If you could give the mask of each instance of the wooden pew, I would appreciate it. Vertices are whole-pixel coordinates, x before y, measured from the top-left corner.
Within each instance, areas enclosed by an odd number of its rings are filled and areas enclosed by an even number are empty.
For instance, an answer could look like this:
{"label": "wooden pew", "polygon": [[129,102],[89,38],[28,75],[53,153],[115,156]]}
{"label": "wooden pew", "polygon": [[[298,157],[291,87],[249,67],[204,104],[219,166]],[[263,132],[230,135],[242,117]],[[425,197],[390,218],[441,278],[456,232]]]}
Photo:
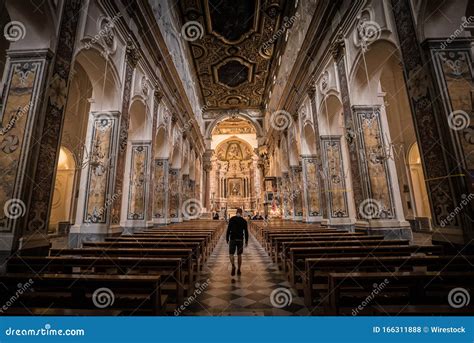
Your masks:
{"label": "wooden pew", "polygon": [[356,246],[309,247],[291,248],[289,250],[289,254],[285,261],[289,275],[290,281],[295,286],[298,274],[304,272],[306,258],[319,257],[343,256],[346,257],[368,256],[372,255],[379,256],[407,256],[414,253],[435,254],[439,254],[443,251],[442,246],[429,246],[407,245],[395,245]]}
{"label": "wooden pew", "polygon": [[[460,280],[471,289],[474,282],[474,272],[383,272],[377,273],[356,272],[352,273],[329,273],[329,286],[328,291],[329,297],[326,308],[329,315],[337,315],[351,311],[358,307],[374,290],[374,285],[384,285],[380,292],[384,296],[377,296],[376,302],[382,306],[389,305],[393,308],[398,305],[399,314],[403,314],[403,310],[407,305],[413,308],[419,308],[419,313],[425,313],[427,308],[432,314],[438,306],[447,305],[447,299],[449,291],[459,286]],[[375,303],[368,303],[369,308],[375,306]],[[470,314],[474,308],[471,303]],[[452,313],[456,313],[456,309],[452,308]],[[409,314],[415,314],[411,310]]]}
{"label": "wooden pew", "polygon": [[[6,303],[18,290],[18,284],[31,283],[33,291],[21,293],[21,299],[13,303],[11,308],[13,313],[16,306],[36,307],[66,309],[97,309],[90,296],[98,289],[104,287],[112,290],[114,301],[106,309],[126,311],[132,314],[143,312],[154,315],[165,315],[165,300],[161,294],[161,278],[160,274],[152,275],[126,275],[82,274],[60,274],[8,273],[0,277],[0,281],[7,290],[0,293],[1,302]],[[8,315],[8,308],[4,314]]]}
{"label": "wooden pew", "polygon": [[129,275],[157,273],[161,275],[162,281],[162,289],[167,292],[169,286],[171,290],[171,295],[175,296],[176,304],[182,304],[185,290],[191,288],[185,279],[182,270],[184,261],[180,258],[160,258],[126,257],[74,256],[22,256],[20,257],[12,257],[8,260],[7,267],[7,273],[53,273],[76,274],[110,274]]}
{"label": "wooden pew", "polygon": [[304,285],[304,295],[306,307],[311,308],[314,304],[316,299],[321,299],[321,293],[328,292],[328,275],[332,272],[356,272],[417,271],[424,268],[424,271],[441,271],[447,269],[450,271],[474,271],[474,256],[430,256],[410,255],[408,256],[373,256],[351,257],[332,257],[308,258],[305,260]]}
{"label": "wooden pew", "polygon": [[174,257],[183,259],[183,271],[192,283],[194,279],[194,272],[193,272],[195,264],[193,258],[193,253],[192,249],[176,248],[171,249],[159,248],[154,249],[138,248],[84,248],[80,249],[50,249],[50,256],[100,256],[123,257]]}
{"label": "wooden pew", "polygon": [[300,236],[272,236],[269,245],[269,252],[272,256],[276,264],[278,264],[280,260],[280,254],[282,250],[282,245],[287,242],[301,242],[316,241],[320,242],[325,241],[355,241],[353,240],[362,241],[379,241],[384,240],[384,235],[365,236],[355,235],[341,234],[336,235],[322,235]]}

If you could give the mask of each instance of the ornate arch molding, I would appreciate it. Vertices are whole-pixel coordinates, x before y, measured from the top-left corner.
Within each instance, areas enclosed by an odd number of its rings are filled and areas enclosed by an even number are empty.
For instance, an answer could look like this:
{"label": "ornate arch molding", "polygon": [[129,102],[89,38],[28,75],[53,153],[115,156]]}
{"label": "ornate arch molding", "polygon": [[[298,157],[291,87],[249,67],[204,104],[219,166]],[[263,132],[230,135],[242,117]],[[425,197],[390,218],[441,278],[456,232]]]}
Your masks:
{"label": "ornate arch molding", "polygon": [[[212,132],[215,126],[220,122],[224,120],[232,117],[233,116],[227,113],[223,113],[225,114],[222,114],[217,117],[210,123],[205,132],[205,139],[209,139],[209,141],[212,137]],[[239,113],[234,115],[235,117],[239,117],[242,119],[247,120],[251,122],[255,128],[257,133],[257,138],[260,138],[264,136],[264,132],[263,129],[257,121],[253,118],[247,114],[243,113]]]}

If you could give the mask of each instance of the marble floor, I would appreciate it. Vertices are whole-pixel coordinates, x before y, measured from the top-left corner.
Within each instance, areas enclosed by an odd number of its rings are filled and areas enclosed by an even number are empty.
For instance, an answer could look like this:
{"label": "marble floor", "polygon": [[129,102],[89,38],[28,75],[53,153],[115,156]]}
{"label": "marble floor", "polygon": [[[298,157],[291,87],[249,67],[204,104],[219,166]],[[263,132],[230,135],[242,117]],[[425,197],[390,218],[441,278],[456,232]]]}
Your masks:
{"label": "marble floor", "polygon": [[185,309],[174,315],[211,316],[253,316],[298,315],[308,315],[309,311],[305,307],[302,297],[298,297],[296,292],[271,260],[263,248],[255,238],[251,235],[248,247],[244,249],[242,269],[242,275],[231,277],[231,267],[228,257],[228,246],[223,235],[198,280],[197,288],[201,294],[194,294],[196,298],[185,301]]}

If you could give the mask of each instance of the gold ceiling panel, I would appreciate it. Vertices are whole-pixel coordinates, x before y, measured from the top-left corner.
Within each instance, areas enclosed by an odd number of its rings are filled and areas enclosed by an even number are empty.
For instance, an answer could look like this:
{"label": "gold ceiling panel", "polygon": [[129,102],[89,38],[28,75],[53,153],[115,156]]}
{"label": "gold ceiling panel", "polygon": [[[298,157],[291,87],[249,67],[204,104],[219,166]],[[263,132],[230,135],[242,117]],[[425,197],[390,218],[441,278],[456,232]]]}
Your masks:
{"label": "gold ceiling panel", "polygon": [[183,0],[180,3],[180,11],[184,25],[191,22],[197,22],[204,32],[198,39],[189,41],[202,95],[209,110],[218,109],[243,109],[247,108],[258,109],[263,108],[263,96],[266,84],[269,80],[269,71],[272,60],[272,49],[263,49],[264,44],[275,41],[274,35],[280,24],[284,0]]}

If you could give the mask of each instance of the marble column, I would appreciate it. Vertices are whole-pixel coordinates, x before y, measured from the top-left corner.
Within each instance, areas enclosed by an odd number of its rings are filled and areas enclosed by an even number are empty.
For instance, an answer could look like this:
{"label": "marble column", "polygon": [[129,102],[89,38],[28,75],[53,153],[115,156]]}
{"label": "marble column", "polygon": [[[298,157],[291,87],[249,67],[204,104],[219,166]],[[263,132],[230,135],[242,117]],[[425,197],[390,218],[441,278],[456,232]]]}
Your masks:
{"label": "marble column", "polygon": [[316,88],[313,84],[308,93],[309,99],[310,99],[313,122],[315,138],[315,145],[316,149],[315,154],[315,164],[317,175],[317,180],[319,184],[320,204],[320,214],[322,221],[327,221],[329,214],[328,206],[327,201],[327,194],[326,183],[323,176],[322,169],[322,163],[321,142],[317,109],[316,98]]}
{"label": "marble column", "polygon": [[[433,240],[438,241],[448,241],[456,243],[464,243],[473,239],[474,231],[472,202],[469,206],[464,205],[465,199],[471,192],[468,185],[473,181],[465,176],[471,174],[471,167],[465,164],[465,156],[458,140],[465,130],[470,132],[472,126],[466,125],[463,130],[459,130],[453,117],[458,113],[451,112],[458,109],[452,107],[446,94],[451,91],[440,74],[440,58],[456,45],[448,45],[442,49],[438,49],[438,57],[436,51],[432,51],[428,59],[424,54],[417,38],[417,33],[411,9],[411,4],[409,0],[392,0],[394,20],[399,39],[405,77],[411,109],[426,181],[427,190],[429,197],[434,229]],[[470,43],[466,43],[465,55],[468,59],[471,52]],[[468,99],[469,107],[472,111],[472,95],[468,94],[463,96]],[[438,83],[433,82],[431,75],[438,75]],[[468,114],[466,121],[471,121]],[[454,64],[455,68],[461,65]]]}
{"label": "marble column", "polygon": [[181,204],[182,206],[182,185],[181,170],[177,168],[169,168],[169,204],[168,209],[170,221],[173,223],[182,221]]}
{"label": "marble column", "polygon": [[[352,117],[352,112],[345,61],[344,56],[344,42],[342,37],[340,37],[333,46],[332,52],[337,66],[337,71],[339,80],[345,128],[345,137],[347,144],[349,155],[349,167],[351,178],[352,188],[350,191],[349,197],[353,197],[356,209],[362,204],[364,197],[362,189],[362,182],[359,167],[359,153],[357,149],[355,137],[355,130]],[[360,212],[356,210],[356,219],[361,219]]]}
{"label": "marble column", "polygon": [[323,218],[322,213],[322,196],[320,174],[320,159],[314,155],[312,156],[302,156],[302,173],[303,179],[302,184],[303,194],[304,216],[303,220],[307,222],[322,222]]}
{"label": "marble column", "polygon": [[169,184],[169,163],[168,159],[163,159],[155,158],[153,165],[153,211],[153,224],[165,224],[169,223],[169,193],[170,189]]}
{"label": "marble column", "polygon": [[342,136],[321,136],[323,169],[325,174],[328,204],[328,226],[344,229],[353,229],[353,223],[349,216],[349,210],[347,194],[347,187],[344,172],[344,163],[342,153]]}
{"label": "marble column", "polygon": [[[131,95],[131,90],[135,66],[136,66],[138,59],[138,52],[133,43],[128,42],[126,51],[124,81],[122,101],[122,106],[120,122],[120,139],[117,153],[117,161],[115,171],[114,193],[121,191],[123,192],[123,184],[125,168],[127,146],[128,140],[129,118],[129,111]],[[115,231],[119,232],[122,218],[121,212],[123,197],[119,197],[114,203],[112,209],[112,218],[111,227],[113,233]]]}
{"label": "marble column", "polygon": [[289,172],[283,172],[282,175],[282,217],[285,219],[292,219],[292,208],[291,193],[292,195],[291,188],[291,184]]}
{"label": "marble column", "polygon": [[211,174],[212,166],[211,159],[213,150],[206,150],[203,157],[203,170],[204,192],[204,207],[208,213],[209,212],[211,211],[211,206],[212,206],[210,202],[211,194]]}
{"label": "marble column", "polygon": [[155,166],[155,156],[157,147],[156,144],[156,140],[158,121],[158,111],[161,100],[163,96],[162,92],[158,88],[158,86],[155,86],[154,96],[153,101],[153,112],[152,129],[151,152],[151,157],[150,155],[151,163],[151,171],[149,174],[149,191],[147,195],[147,226],[153,226],[154,210],[154,198],[153,198],[155,186],[155,182],[159,182],[155,180],[155,174],[154,170]]}
{"label": "marble column", "polygon": [[[45,120],[40,109],[40,100],[44,95],[45,91],[42,86],[46,78],[46,73],[51,55],[47,50],[34,56],[29,53],[7,53],[6,78],[4,98],[4,114],[0,118],[0,166],[2,177],[0,184],[0,234],[2,238],[0,242],[0,255],[9,255],[10,251],[18,249],[26,250],[47,245],[46,239],[42,240],[38,237],[33,245],[25,246],[26,238],[35,235],[35,231],[39,230],[36,236],[40,234],[46,238],[49,201],[45,203],[46,207],[38,214],[38,219],[34,227],[27,227],[28,220],[29,198],[32,186],[31,179],[34,175],[34,167],[33,153],[38,152],[38,145],[34,144],[36,135],[35,128],[41,121]],[[55,159],[55,152],[51,151],[51,159]]]}
{"label": "marble column", "polygon": [[1,119],[0,152],[0,164],[4,178],[0,187],[0,204],[4,213],[0,214],[0,230],[2,237],[0,245],[0,254],[6,254],[15,250],[43,253],[47,253],[49,243],[47,236],[49,218],[54,187],[57,160],[63,123],[75,43],[76,32],[81,15],[82,0],[71,0],[64,4],[59,25],[55,55],[52,64],[50,51],[42,50],[34,51],[17,51],[8,53],[6,71],[3,115]]}
{"label": "marble column", "polygon": [[290,200],[292,204],[293,208],[293,220],[298,221],[303,221],[303,194],[302,171],[302,166],[290,166],[290,171],[291,189]]}

